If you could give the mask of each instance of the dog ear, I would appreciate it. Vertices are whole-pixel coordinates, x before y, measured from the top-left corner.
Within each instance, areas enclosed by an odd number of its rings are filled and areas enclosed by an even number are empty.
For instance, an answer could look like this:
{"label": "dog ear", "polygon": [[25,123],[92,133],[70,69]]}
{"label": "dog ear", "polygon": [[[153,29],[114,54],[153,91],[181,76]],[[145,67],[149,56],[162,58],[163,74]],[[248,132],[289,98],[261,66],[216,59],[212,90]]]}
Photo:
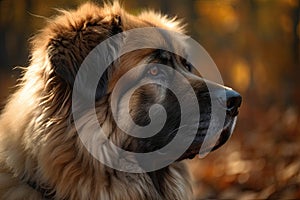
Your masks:
{"label": "dog ear", "polygon": [[[71,26],[69,22],[68,26],[60,24],[54,24],[57,26],[55,28],[57,32],[56,36],[51,39],[48,45],[48,53],[51,65],[55,73],[65,84],[69,84],[72,89],[75,79],[76,75],[83,61],[90,51],[103,41],[109,37],[118,33],[122,32],[121,16],[116,15],[109,21],[104,21],[103,19],[98,21],[80,21],[75,23]],[[95,96],[97,100],[101,98],[106,92],[108,79],[108,71],[107,69],[100,79]]]}

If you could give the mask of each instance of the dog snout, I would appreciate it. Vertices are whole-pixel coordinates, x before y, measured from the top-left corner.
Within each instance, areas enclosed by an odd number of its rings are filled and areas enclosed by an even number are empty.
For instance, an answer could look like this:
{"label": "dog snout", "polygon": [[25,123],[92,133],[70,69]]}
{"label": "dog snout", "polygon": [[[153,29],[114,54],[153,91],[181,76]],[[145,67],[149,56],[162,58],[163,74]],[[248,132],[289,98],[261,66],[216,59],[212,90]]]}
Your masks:
{"label": "dog snout", "polygon": [[[237,116],[239,112],[238,111],[239,107],[240,107],[242,102],[242,98],[240,94],[234,90],[230,88],[211,81],[199,78],[195,79],[194,77],[190,80],[192,85],[196,92],[200,103],[202,104],[206,103],[211,100],[212,101],[217,101],[219,106],[223,109],[226,110],[227,115],[233,117]],[[205,83],[205,87],[203,87],[203,83]],[[210,96],[210,100],[206,97]]]}
{"label": "dog snout", "polygon": [[241,95],[237,92],[228,87],[217,85],[213,85],[219,87],[217,88],[213,88],[216,89],[216,92],[214,93],[215,99],[216,97],[218,101],[220,106],[224,109],[225,109],[228,116],[234,117],[238,115],[238,110],[241,105],[242,99]]}
{"label": "dog snout", "polygon": [[226,101],[222,100],[222,102],[224,102],[227,113],[229,115],[233,117],[238,115],[238,110],[241,105],[242,99],[241,95],[237,92],[231,89],[227,89],[225,90],[226,94]]}

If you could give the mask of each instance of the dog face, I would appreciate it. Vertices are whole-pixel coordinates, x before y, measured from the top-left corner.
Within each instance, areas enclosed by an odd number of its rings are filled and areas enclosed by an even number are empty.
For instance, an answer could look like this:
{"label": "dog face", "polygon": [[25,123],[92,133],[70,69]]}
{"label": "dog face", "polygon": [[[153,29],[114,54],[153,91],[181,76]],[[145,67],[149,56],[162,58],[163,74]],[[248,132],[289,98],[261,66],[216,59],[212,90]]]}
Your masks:
{"label": "dog face", "polygon": [[[129,106],[130,117],[133,119],[134,123],[140,126],[147,126],[152,122],[149,113],[152,105],[158,104],[162,106],[165,110],[167,118],[161,130],[152,137],[142,138],[126,136],[124,143],[120,144],[125,150],[142,153],[157,151],[169,143],[175,136],[181,125],[181,115],[182,115],[178,98],[167,86],[172,86],[178,89],[179,98],[185,97],[187,89],[184,85],[183,80],[175,73],[178,73],[184,77],[192,87],[195,92],[200,110],[200,116],[199,118],[192,114],[184,116],[189,122],[183,126],[190,126],[191,130],[197,128],[197,136],[186,133],[185,137],[194,137],[193,141],[189,148],[176,160],[179,161],[188,158],[192,158],[197,155],[206,136],[210,123],[213,128],[215,133],[220,135],[215,143],[210,144],[204,151],[215,150],[224,144],[229,138],[233,130],[238,113],[238,109],[241,103],[241,98],[239,94],[231,89],[206,80],[201,77],[195,67],[185,59],[176,54],[160,49],[151,49],[143,53],[137,52],[133,53],[143,55],[137,63],[146,65],[135,71],[134,77],[130,77],[121,89],[122,91],[118,98],[118,108],[117,115],[123,123],[130,124],[127,117],[122,118],[127,110],[122,108]],[[211,122],[211,111],[212,101],[214,101],[217,108],[225,113],[225,116],[217,116],[215,120]],[[188,107],[187,113],[193,113],[193,107]],[[159,112],[153,114],[152,118],[159,117]],[[122,57],[120,63],[121,66],[116,66],[122,71]],[[189,100],[187,96],[184,103],[189,104]],[[139,84],[143,86],[136,88],[135,86]],[[130,56],[125,59],[131,60]],[[123,102],[130,102],[128,105]],[[151,83],[147,84],[150,79]],[[225,96],[221,94],[225,92]]]}
{"label": "dog face", "polygon": [[[207,148],[217,149],[227,141],[232,131],[241,101],[240,95],[233,90],[208,81],[202,78],[196,68],[184,58],[180,56],[186,54],[186,45],[184,41],[169,39],[168,35],[159,32],[153,36],[145,34],[137,38],[129,38],[124,44],[124,48],[144,40],[149,43],[154,43],[158,46],[171,48],[173,52],[162,50],[166,48],[142,49],[126,53],[112,63],[101,77],[95,94],[96,109],[99,122],[107,136],[113,143],[125,150],[141,153],[151,152],[158,150],[172,141],[178,131],[182,126],[189,127],[191,132],[196,129],[196,135],[190,135],[188,130],[182,140],[189,137],[193,141],[187,150],[176,160],[180,161],[187,158],[192,158],[197,155],[206,136],[209,127],[213,127],[215,133],[221,134],[216,143],[212,142]],[[100,13],[100,16],[85,15],[85,19],[78,20],[79,25],[75,24],[72,29],[58,26],[49,27],[57,32],[51,39],[47,47],[51,64],[56,79],[64,84],[69,90],[73,88],[76,75],[84,59],[99,43],[116,34],[136,28],[142,28],[151,26],[167,30],[182,33],[182,29],[177,22],[171,21],[152,13],[143,14],[135,17],[111,7],[109,12],[95,10],[94,14]],[[150,110],[153,105],[160,105],[164,108],[166,116],[165,123],[157,133],[150,137],[140,138],[139,135],[131,136],[119,127],[120,123],[125,124],[129,132],[135,125],[144,126],[151,124],[152,118],[160,118],[161,112],[155,111],[150,117]],[[184,104],[189,104],[189,95],[186,95],[186,84],[190,85],[195,93],[200,111],[200,117],[195,115],[193,107],[186,107],[185,113],[192,113],[182,116],[179,98],[183,99]],[[217,117],[212,120],[211,114],[213,101],[218,108],[225,113],[225,120]],[[82,113],[84,124],[90,124],[88,114],[93,108],[87,107]],[[136,71],[128,76],[120,87],[115,88],[121,78],[132,69]],[[177,88],[178,98],[169,87],[171,86]],[[181,125],[183,117],[188,123]],[[115,89],[117,94],[114,98],[111,97]],[[82,16],[79,9],[78,13],[73,16]],[[183,84],[182,76],[186,79],[187,83]],[[112,44],[110,51],[115,51]],[[137,65],[145,65],[137,69]],[[74,29],[78,29],[75,34]]]}

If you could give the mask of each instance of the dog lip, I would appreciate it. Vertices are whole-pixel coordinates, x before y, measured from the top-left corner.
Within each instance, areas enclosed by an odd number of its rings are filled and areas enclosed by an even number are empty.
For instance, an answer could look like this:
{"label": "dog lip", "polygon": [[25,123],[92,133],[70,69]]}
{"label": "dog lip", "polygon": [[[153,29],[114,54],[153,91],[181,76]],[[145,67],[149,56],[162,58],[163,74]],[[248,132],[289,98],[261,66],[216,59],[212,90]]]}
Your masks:
{"label": "dog lip", "polygon": [[193,144],[190,147],[177,161],[183,160],[186,159],[193,159],[196,155],[201,154],[205,154],[216,150],[222,146],[228,141],[230,137],[232,132],[235,125],[236,117],[234,117],[228,121],[224,127],[220,132],[221,132],[217,141],[215,144],[210,145],[206,148],[202,150],[201,147],[202,146],[205,135],[203,134],[198,135],[194,140]]}
{"label": "dog lip", "polygon": [[238,108],[230,108],[232,109],[228,109],[227,108],[226,113],[233,117],[237,116],[239,113],[239,112]]}
{"label": "dog lip", "polygon": [[227,128],[222,130],[221,134],[216,144],[212,147],[211,151],[217,150],[219,148],[225,144],[229,139],[231,135],[230,127]]}
{"label": "dog lip", "polygon": [[193,159],[196,155],[201,154],[205,154],[216,150],[225,144],[228,140],[231,134],[229,129],[222,129],[219,139],[218,139],[216,144],[208,146],[208,147],[202,150],[201,147],[202,143],[202,141],[200,145],[197,145],[197,147],[192,149],[192,150],[185,155],[183,154],[184,155],[180,157],[179,160],[189,159]]}
{"label": "dog lip", "polygon": [[229,122],[226,124],[222,130],[217,142],[213,147],[211,150],[212,151],[213,151],[219,148],[225,144],[229,139],[232,134],[233,130],[235,127],[235,125],[237,117],[232,117],[234,118],[231,118]]}
{"label": "dog lip", "polygon": [[203,154],[211,152],[216,150],[222,146],[227,142],[230,137],[231,133],[230,132],[230,126],[228,126],[221,130],[220,136],[219,137],[217,141],[214,145],[211,145],[204,149],[199,151],[198,154]]}

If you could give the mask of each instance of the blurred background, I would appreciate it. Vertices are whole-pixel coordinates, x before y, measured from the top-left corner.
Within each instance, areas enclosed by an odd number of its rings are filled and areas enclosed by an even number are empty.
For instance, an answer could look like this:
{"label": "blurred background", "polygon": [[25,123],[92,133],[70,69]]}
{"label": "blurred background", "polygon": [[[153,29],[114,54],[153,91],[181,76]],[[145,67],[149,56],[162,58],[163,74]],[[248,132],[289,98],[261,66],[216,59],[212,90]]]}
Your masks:
{"label": "blurred background", "polygon": [[[123,5],[130,12],[134,14],[138,13],[144,8],[150,8],[168,15],[172,17],[177,16],[184,19],[187,24],[188,33],[202,45],[215,61],[223,77],[225,84],[239,91],[243,97],[243,101],[236,129],[232,138],[226,145],[202,159],[197,158],[187,161],[194,178],[195,199],[213,198],[224,199],[300,199],[300,77],[299,48],[300,26],[299,22],[300,0],[155,0],[124,0]],[[0,104],[2,109],[8,95],[12,92],[20,71],[12,68],[19,66],[28,66],[29,47],[28,39],[46,24],[43,16],[48,17],[56,13],[54,8],[73,8],[85,1],[79,0],[0,0]]]}

